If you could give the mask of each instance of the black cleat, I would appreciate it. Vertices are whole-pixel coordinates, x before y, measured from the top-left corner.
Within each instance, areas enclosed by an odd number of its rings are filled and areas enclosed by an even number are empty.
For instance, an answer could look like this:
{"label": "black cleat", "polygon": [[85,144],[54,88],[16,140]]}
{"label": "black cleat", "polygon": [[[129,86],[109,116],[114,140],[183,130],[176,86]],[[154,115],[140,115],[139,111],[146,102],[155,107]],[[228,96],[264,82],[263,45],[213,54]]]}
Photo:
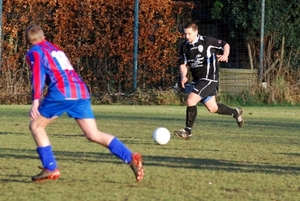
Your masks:
{"label": "black cleat", "polygon": [[236,120],[239,127],[243,127],[244,125],[244,120],[242,116],[243,111],[242,108],[236,108],[237,112],[237,116],[234,116],[234,117]]}
{"label": "black cleat", "polygon": [[189,140],[191,138],[192,134],[187,132],[185,129],[180,129],[182,130],[174,131],[174,133],[175,135],[180,138],[185,140]]}

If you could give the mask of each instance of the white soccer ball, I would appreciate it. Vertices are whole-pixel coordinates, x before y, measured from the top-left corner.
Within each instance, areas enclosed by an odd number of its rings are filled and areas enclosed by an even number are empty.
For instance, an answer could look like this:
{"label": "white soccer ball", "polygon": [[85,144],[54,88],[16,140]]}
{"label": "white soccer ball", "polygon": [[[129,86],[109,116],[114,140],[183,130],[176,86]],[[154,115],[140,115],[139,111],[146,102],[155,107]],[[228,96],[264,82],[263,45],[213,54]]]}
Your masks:
{"label": "white soccer ball", "polygon": [[163,127],[159,127],[155,129],[152,136],[154,141],[158,144],[163,145],[167,144],[169,142],[171,135],[170,137],[170,133],[169,130]]}

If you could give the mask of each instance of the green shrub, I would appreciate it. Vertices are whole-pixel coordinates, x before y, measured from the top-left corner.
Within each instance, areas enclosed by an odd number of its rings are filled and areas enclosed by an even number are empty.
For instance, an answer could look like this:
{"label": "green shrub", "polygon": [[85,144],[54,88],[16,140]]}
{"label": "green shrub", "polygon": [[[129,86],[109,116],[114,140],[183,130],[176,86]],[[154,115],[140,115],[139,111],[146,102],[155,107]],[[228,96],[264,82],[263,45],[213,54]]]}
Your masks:
{"label": "green shrub", "polygon": [[134,92],[130,94],[123,94],[119,93],[113,94],[105,94],[100,97],[101,96],[93,96],[92,99],[92,103],[95,104],[113,104],[136,105],[180,105],[184,104],[187,94],[185,94],[172,88],[166,89],[144,89],[136,88],[138,89]]}
{"label": "green shrub", "polygon": [[267,105],[292,105],[296,103],[297,102],[293,97],[291,90],[291,84],[284,79],[284,77],[278,77],[280,78],[274,80],[270,85],[265,88],[260,85],[256,85],[251,88],[250,90],[246,90],[240,94],[236,95],[232,95],[224,94],[218,96],[219,101],[224,103],[231,104],[235,104],[252,106]]}

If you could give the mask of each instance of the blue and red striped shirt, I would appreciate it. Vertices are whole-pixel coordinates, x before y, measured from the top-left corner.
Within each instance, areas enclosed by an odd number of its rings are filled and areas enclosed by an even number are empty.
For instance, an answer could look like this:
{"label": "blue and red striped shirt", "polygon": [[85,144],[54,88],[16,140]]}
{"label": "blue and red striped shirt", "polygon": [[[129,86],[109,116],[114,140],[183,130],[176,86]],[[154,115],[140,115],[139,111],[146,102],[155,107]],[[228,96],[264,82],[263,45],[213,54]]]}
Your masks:
{"label": "blue and red striped shirt", "polygon": [[58,100],[77,99],[89,99],[90,95],[86,85],[82,80],[79,75],[75,72],[69,60],[63,51],[55,45],[51,43],[46,40],[40,42],[33,45],[26,54],[26,60],[28,64],[31,68],[32,99],[40,99],[43,95],[43,90],[46,84],[48,86],[47,93],[45,96],[46,99],[60,101]]}

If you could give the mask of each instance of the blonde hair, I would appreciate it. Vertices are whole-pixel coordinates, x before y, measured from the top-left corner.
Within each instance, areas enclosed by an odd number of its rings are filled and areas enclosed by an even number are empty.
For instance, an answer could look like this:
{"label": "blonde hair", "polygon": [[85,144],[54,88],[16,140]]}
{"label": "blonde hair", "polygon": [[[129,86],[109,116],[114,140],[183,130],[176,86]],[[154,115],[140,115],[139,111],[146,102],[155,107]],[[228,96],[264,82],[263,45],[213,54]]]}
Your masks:
{"label": "blonde hair", "polygon": [[29,26],[28,26],[25,32],[25,36],[26,42],[27,44],[31,45],[44,39],[44,33],[41,27],[36,25],[31,25]]}

